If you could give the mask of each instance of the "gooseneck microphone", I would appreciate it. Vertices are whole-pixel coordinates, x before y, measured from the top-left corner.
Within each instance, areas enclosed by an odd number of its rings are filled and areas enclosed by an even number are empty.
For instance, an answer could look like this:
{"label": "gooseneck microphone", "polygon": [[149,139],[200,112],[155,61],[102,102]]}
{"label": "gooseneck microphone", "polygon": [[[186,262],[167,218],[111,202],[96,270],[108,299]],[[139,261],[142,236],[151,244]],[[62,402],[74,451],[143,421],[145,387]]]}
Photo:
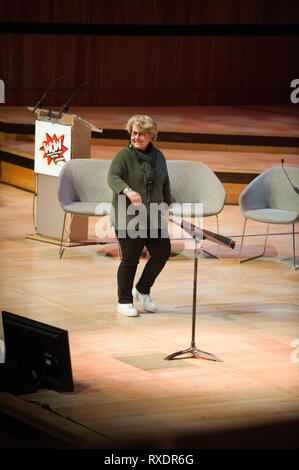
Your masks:
{"label": "gooseneck microphone", "polygon": [[62,114],[68,110],[68,104],[76,93],[84,86],[90,85],[93,82],[87,81],[82,83],[75,89],[75,90],[67,101],[62,107],[59,112],[57,116],[57,119],[59,119]]}
{"label": "gooseneck microphone", "polygon": [[290,184],[296,193],[299,195],[299,190],[292,182],[289,177],[289,176],[286,171],[284,167],[284,159],[281,159],[281,162],[282,168],[287,177],[288,180]]}
{"label": "gooseneck microphone", "polygon": [[50,90],[54,87],[55,83],[59,80],[64,80],[64,78],[65,77],[61,76],[59,77],[58,77],[53,81],[49,87],[44,93],[40,99],[36,104],[33,109],[32,112],[33,113],[35,112],[37,108],[42,108],[43,104],[43,102],[46,96]]}

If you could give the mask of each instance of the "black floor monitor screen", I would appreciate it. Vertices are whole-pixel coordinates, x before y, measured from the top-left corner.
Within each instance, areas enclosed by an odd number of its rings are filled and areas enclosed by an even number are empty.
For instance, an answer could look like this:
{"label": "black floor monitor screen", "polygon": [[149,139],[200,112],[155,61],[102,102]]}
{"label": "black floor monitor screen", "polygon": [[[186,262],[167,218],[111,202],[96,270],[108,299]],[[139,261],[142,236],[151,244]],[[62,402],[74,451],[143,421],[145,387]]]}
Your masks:
{"label": "black floor monitor screen", "polygon": [[63,392],[73,392],[73,381],[70,354],[68,336],[68,331],[26,318],[6,311],[2,311],[2,317],[5,347],[5,363],[7,367],[12,369],[17,373],[18,379],[37,389],[46,388],[52,389]]}

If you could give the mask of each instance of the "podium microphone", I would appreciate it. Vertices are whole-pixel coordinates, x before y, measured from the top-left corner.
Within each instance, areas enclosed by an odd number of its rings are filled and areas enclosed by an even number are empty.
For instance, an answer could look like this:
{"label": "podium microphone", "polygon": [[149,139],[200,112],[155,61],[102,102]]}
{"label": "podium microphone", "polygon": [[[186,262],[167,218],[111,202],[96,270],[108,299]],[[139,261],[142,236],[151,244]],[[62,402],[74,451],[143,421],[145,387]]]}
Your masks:
{"label": "podium microphone", "polygon": [[296,193],[299,195],[299,188],[298,188],[293,184],[288,175],[285,169],[283,163],[284,165],[284,159],[281,159],[281,162],[282,168],[287,177],[288,180],[290,184]]}
{"label": "podium microphone", "polygon": [[40,100],[37,102],[32,111],[33,114],[37,108],[42,108],[43,102],[45,98],[48,93],[53,87],[58,80],[64,80],[64,78],[65,77],[62,76],[58,77],[53,81],[49,87],[44,93]]}
{"label": "podium microphone", "polygon": [[82,83],[75,89],[75,90],[67,101],[62,107],[59,112],[57,116],[57,118],[58,120],[64,111],[65,113],[68,109],[68,104],[76,93],[84,86],[90,85],[93,82],[87,81]]}

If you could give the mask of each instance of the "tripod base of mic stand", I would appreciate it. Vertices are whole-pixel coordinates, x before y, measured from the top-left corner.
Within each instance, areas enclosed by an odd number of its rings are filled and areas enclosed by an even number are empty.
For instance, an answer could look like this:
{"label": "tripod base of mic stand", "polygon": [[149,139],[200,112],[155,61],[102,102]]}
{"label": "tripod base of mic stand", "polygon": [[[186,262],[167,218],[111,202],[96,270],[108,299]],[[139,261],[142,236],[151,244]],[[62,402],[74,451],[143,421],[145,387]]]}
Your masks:
{"label": "tripod base of mic stand", "polygon": [[171,354],[164,359],[166,360],[170,360],[174,359],[179,356],[187,354],[192,354],[193,357],[195,357],[213,361],[218,362],[223,362],[223,361],[212,354],[209,353],[198,349],[194,346],[191,345],[191,347],[187,349]]}

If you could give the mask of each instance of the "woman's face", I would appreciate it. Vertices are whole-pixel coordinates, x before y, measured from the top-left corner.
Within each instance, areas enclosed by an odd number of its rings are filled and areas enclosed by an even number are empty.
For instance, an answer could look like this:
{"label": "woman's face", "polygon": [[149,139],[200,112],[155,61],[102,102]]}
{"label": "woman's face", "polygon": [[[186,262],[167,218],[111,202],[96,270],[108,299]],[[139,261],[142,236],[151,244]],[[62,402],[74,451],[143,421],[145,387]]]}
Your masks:
{"label": "woman's face", "polygon": [[135,148],[141,151],[144,151],[152,140],[152,135],[148,134],[146,130],[137,126],[134,124],[132,128],[131,137],[131,141]]}

